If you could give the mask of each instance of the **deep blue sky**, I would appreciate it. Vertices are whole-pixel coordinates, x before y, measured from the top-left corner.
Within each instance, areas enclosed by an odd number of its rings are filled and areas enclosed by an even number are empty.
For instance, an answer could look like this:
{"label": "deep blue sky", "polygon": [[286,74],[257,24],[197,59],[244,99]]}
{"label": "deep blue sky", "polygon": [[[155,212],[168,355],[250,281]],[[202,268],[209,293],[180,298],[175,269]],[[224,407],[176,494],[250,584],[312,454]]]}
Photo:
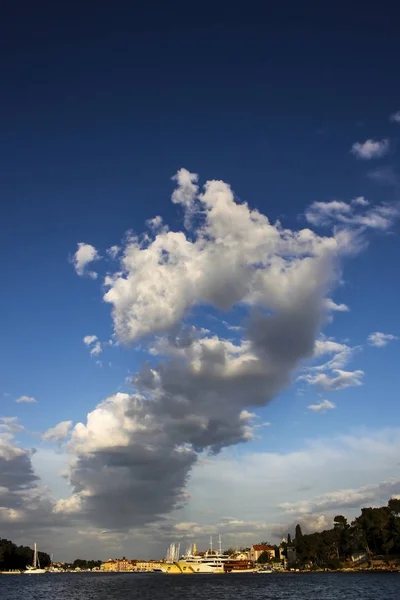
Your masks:
{"label": "deep blue sky", "polygon": [[[55,394],[60,377],[72,397],[79,391],[84,374],[79,360],[74,366],[74,374],[66,377],[66,357],[85,352],[70,334],[72,326],[78,338],[94,329],[99,333],[98,316],[103,316],[104,336],[110,328],[105,305],[92,306],[100,293],[90,282],[84,290],[66,260],[80,240],[105,248],[119,240],[128,227],[141,230],[145,219],[160,213],[173,226],[179,226],[178,215],[170,210],[171,177],[182,165],[208,179],[217,178],[230,182],[238,197],[263,210],[272,219],[283,217],[285,225],[298,227],[297,215],[312,201],[372,194],[374,201],[391,199],[396,191],[368,180],[366,165],[353,160],[347,151],[355,140],[373,137],[397,136],[387,118],[400,102],[400,82],[397,76],[399,47],[394,15],[363,6],[363,10],[349,6],[321,9],[318,3],[302,3],[301,9],[288,2],[268,9],[259,5],[236,6],[229,3],[156,5],[133,7],[133,3],[121,2],[62,6],[43,2],[39,6],[26,3],[6,6],[0,24],[1,108],[1,270],[3,285],[3,359],[6,365],[6,387],[13,395],[26,392],[16,390],[22,364],[30,386],[43,388],[44,366]],[[386,239],[375,245],[376,261],[381,253],[388,278],[397,264]],[[363,256],[354,268],[361,280],[351,280],[355,305],[362,278],[370,273],[370,257]],[[367,322],[375,304],[362,304],[362,314]],[[103,393],[103,381],[94,390],[92,401]],[[346,314],[343,335],[354,325]]]}
{"label": "deep blue sky", "polygon": [[[107,259],[95,264],[99,279],[79,278],[69,260],[80,241],[95,246],[104,258],[106,249],[120,242],[127,230],[143,231],[145,220],[160,214],[174,231],[182,228],[182,210],[171,204],[172,176],[182,167],[199,174],[201,183],[218,178],[230,183],[237,198],[291,229],[307,227],[304,211],[312,203],[366,196],[372,205],[400,200],[398,145],[400,126],[388,117],[400,108],[398,7],[383,3],[353,5],[349,2],[264,2],[138,3],[117,1],[105,3],[7,2],[0,11],[0,277],[1,284],[0,391],[0,416],[18,416],[27,430],[17,434],[18,443],[39,448],[34,465],[57,497],[66,493],[59,476],[62,461],[56,447],[40,439],[39,434],[63,420],[86,422],[86,416],[106,395],[129,389],[126,380],[148,355],[142,348],[104,347],[101,369],[82,341],[84,335],[97,335],[102,342],[112,335],[111,307],[103,302],[102,280],[108,269],[115,269]],[[364,385],[318,394],[313,386],[294,384],[260,412],[261,419],[271,423],[254,443],[232,448],[237,457],[249,452],[299,453],[308,439],[368,431],[379,447],[383,432],[399,423],[398,339],[379,349],[367,344],[367,336],[376,331],[399,336],[398,300],[400,293],[398,258],[400,250],[398,221],[389,233],[370,232],[368,250],[345,261],[342,284],[334,292],[335,301],[348,304],[351,311],[337,314],[324,333],[359,349],[344,369],[365,371]],[[353,143],[389,138],[391,151],[379,160],[357,160],[350,152]],[[335,411],[310,413],[307,406],[327,398],[338,405]],[[208,328],[210,321],[206,309],[192,310],[189,321]],[[367,469],[354,486],[380,482]],[[329,488],[329,470],[323,465],[319,493]],[[345,480],[336,479],[335,489],[353,486],[351,472]],[[34,396],[38,403],[14,403],[20,395]],[[370,176],[377,169],[386,176],[379,181]],[[221,324],[214,325],[219,335],[227,334]],[[311,470],[319,452],[306,463]]]}

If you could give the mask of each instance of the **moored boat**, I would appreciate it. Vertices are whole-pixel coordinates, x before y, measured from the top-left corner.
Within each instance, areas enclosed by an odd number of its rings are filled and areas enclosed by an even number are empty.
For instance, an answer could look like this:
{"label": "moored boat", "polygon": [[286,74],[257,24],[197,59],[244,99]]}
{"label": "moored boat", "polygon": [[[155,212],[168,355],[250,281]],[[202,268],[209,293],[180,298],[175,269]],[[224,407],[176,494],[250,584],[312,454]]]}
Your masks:
{"label": "moored boat", "polygon": [[258,571],[258,569],[251,560],[231,560],[224,563],[224,568],[225,572],[231,574],[249,573],[254,573]]}
{"label": "moored boat", "polygon": [[34,552],[33,561],[32,565],[27,566],[25,571],[23,571],[23,574],[29,574],[27,575],[38,574],[44,574],[47,572],[46,569],[42,569],[40,566],[37,549],[37,546],[35,542],[34,547]]}
{"label": "moored boat", "polygon": [[17,575],[21,574],[21,571],[19,570],[11,570],[9,571],[0,571],[0,575]]}

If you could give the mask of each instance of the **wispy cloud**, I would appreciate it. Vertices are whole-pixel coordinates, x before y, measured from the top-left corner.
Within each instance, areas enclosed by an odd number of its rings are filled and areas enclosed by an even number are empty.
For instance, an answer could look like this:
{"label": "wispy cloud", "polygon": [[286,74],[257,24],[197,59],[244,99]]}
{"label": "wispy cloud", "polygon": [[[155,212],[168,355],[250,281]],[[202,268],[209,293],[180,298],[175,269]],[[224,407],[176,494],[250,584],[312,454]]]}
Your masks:
{"label": "wispy cloud", "polygon": [[116,259],[120,251],[120,246],[116,245],[114,245],[112,246],[106,250],[107,255],[111,258],[114,259]]}
{"label": "wispy cloud", "polygon": [[379,347],[383,347],[387,345],[389,341],[399,340],[398,336],[396,336],[392,334],[387,334],[380,332],[373,332],[375,333],[371,333],[368,337],[368,343],[372,346]]}
{"label": "wispy cloud", "polygon": [[338,391],[350,387],[362,385],[363,381],[362,381],[364,373],[362,370],[348,371],[340,369],[333,369],[332,372],[334,376],[329,375],[325,373],[319,373],[314,375],[308,374],[298,377],[298,380],[303,380],[310,384],[320,388],[326,391]]}
{"label": "wispy cloud", "polygon": [[384,166],[371,170],[367,175],[369,178],[377,183],[393,186],[397,186],[399,183],[399,178],[397,174],[392,166]]}
{"label": "wispy cloud", "polygon": [[366,141],[361,143],[359,142],[354,143],[351,149],[352,154],[354,154],[357,158],[365,160],[370,160],[376,158],[381,158],[389,152],[390,146],[388,139],[383,139],[379,141],[371,139],[367,139]]}
{"label": "wispy cloud", "polygon": [[34,397],[25,395],[19,396],[16,400],[17,403],[36,403],[37,401]]}
{"label": "wispy cloud", "polygon": [[319,511],[334,510],[348,508],[359,508],[368,503],[372,503],[376,501],[386,501],[395,494],[400,492],[400,481],[395,480],[364,486],[357,489],[344,489],[323,494],[307,500],[296,502],[285,502],[279,506],[288,513],[303,514],[313,513]]}
{"label": "wispy cloud", "polygon": [[400,124],[400,110],[398,110],[390,116],[390,121]]}
{"label": "wispy cloud", "polygon": [[314,412],[325,412],[332,409],[336,408],[336,405],[332,402],[328,400],[323,400],[323,401],[317,404],[312,404],[308,405],[308,409],[309,409]]}
{"label": "wispy cloud", "polygon": [[389,204],[370,205],[364,197],[360,196],[349,202],[335,200],[327,202],[316,201],[307,208],[305,212],[306,220],[313,225],[318,226],[330,226],[337,224],[347,228],[355,227],[359,227],[383,230],[384,231],[390,229],[395,221],[399,216],[399,209],[397,205]]}
{"label": "wispy cloud", "polygon": [[14,416],[12,417],[0,417],[0,436],[6,434],[10,434],[12,435],[17,432],[24,430],[24,426],[18,422],[18,417]]}

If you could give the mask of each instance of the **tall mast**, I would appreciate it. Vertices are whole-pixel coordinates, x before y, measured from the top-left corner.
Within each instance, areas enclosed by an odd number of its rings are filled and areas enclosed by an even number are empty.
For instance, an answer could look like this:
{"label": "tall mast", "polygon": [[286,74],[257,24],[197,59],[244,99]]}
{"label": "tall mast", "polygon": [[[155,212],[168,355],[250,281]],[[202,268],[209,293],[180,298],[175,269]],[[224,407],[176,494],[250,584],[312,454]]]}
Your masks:
{"label": "tall mast", "polygon": [[33,567],[36,568],[37,566],[37,546],[35,542],[34,544],[34,550],[33,563]]}
{"label": "tall mast", "polygon": [[213,545],[212,536],[210,536],[210,554],[212,554]]}
{"label": "tall mast", "polygon": [[222,555],[222,543],[221,536],[219,533],[219,554]]}

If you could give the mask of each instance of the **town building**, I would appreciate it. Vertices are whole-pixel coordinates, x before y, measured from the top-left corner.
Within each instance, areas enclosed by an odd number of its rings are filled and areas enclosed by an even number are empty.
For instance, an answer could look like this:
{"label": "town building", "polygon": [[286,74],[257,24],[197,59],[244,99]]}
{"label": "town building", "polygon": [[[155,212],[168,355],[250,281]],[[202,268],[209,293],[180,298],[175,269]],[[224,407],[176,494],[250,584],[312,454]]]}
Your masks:
{"label": "town building", "polygon": [[271,546],[263,544],[256,544],[251,547],[251,548],[248,554],[248,558],[254,562],[257,562],[261,555],[265,552],[266,552],[269,558],[269,560],[271,560],[276,557],[275,556],[275,550]]}
{"label": "town building", "polygon": [[101,571],[112,572],[125,572],[134,571],[137,561],[133,560],[129,560],[125,558],[119,559],[109,559],[101,564],[100,569]]}
{"label": "town building", "polygon": [[151,572],[155,569],[160,569],[161,565],[160,561],[150,560],[144,561],[146,560],[138,560],[137,559],[134,570],[136,571],[143,572]]}
{"label": "town building", "polygon": [[297,556],[295,547],[291,546],[288,546],[287,549],[287,560],[288,566],[294,565],[297,561]]}

